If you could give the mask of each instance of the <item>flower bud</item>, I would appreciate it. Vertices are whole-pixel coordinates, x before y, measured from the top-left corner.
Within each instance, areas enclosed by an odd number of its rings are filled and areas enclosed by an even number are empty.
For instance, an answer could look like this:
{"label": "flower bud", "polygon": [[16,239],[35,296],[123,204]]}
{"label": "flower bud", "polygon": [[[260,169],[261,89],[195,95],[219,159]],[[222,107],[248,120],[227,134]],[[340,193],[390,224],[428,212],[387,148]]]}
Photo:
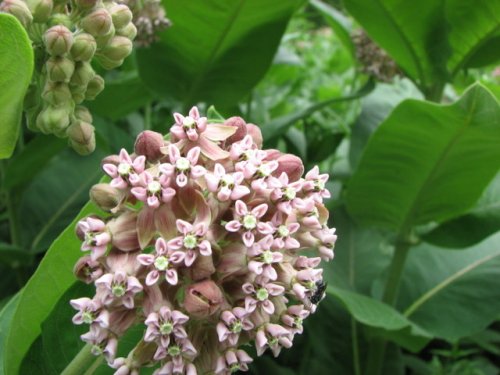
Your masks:
{"label": "flower bud", "polygon": [[106,9],[103,8],[95,10],[89,14],[81,20],[81,26],[83,29],[94,37],[106,35],[111,29],[112,24],[112,20],[110,15]]}
{"label": "flower bud", "polygon": [[247,133],[251,136],[254,142],[257,146],[259,148],[261,148],[263,144],[263,140],[262,133],[260,129],[257,125],[251,124],[246,124],[247,129]]}
{"label": "flower bud", "polygon": [[46,65],[47,73],[49,80],[56,82],[69,82],[75,70],[75,65],[73,61],[65,57],[59,56],[53,56],[47,60]]}
{"label": "flower bud", "polygon": [[189,277],[192,280],[197,281],[202,280],[209,277],[215,273],[215,268],[213,262],[212,256],[198,256],[193,264],[185,269],[185,275]]}
{"label": "flower bud", "polygon": [[109,70],[115,69],[123,64],[123,59],[121,60],[114,60],[102,55],[96,55],[96,60],[104,69]]}
{"label": "flower bud", "polygon": [[97,0],[75,0],[74,3],[77,8],[81,10],[89,10],[95,7],[96,3],[97,5]]}
{"label": "flower bud", "polygon": [[95,77],[96,74],[93,69],[89,62],[82,61],[77,63],[75,69],[70,81],[72,85],[84,87],[86,88],[91,80]]}
{"label": "flower bud", "polygon": [[116,29],[120,29],[128,25],[132,20],[133,15],[130,9],[126,5],[122,4],[113,4],[109,9],[112,19],[112,21]]}
{"label": "flower bud", "polygon": [[44,41],[47,51],[52,55],[58,56],[69,52],[72,46],[73,42],[73,35],[70,30],[66,27],[62,25],[56,25],[47,30],[44,35]]}
{"label": "flower bud", "polygon": [[112,24],[110,29],[109,32],[103,35],[95,37],[97,45],[97,49],[100,50],[107,46],[115,35],[115,28],[113,24]]}
{"label": "flower bud", "polygon": [[71,54],[72,58],[76,61],[90,61],[93,57],[96,51],[97,47],[96,41],[94,37],[87,33],[77,34],[74,38],[74,42],[71,50]]}
{"label": "flower bud", "polygon": [[111,234],[112,238],[112,244],[117,248],[123,251],[131,251],[135,250],[139,248],[139,243],[137,229],[137,215],[134,213],[125,213],[112,220],[108,224],[108,228]]}
{"label": "flower bud", "polygon": [[101,264],[96,261],[92,261],[90,256],[84,256],[78,260],[74,267],[73,272],[77,278],[86,283],[89,284],[96,280],[103,274],[103,270]]}
{"label": "flower bud", "polygon": [[277,158],[279,165],[273,174],[278,177],[281,173],[285,172],[288,176],[290,182],[298,181],[301,177],[304,172],[304,166],[301,159],[294,155],[290,154],[284,154]]}
{"label": "flower bud", "polygon": [[5,0],[0,3],[0,12],[5,12],[10,14],[17,18],[20,22],[25,28],[29,26],[33,20],[32,14],[26,3],[20,0]]}
{"label": "flower bud", "polygon": [[66,83],[58,82],[53,82],[48,80],[45,85],[42,94],[42,98],[47,102],[55,106],[70,102],[72,97],[71,98],[71,93],[69,88]]}
{"label": "flower bud", "polygon": [[156,161],[161,158],[164,154],[159,149],[166,144],[163,138],[162,134],[153,131],[147,130],[142,132],[137,136],[134,148],[137,155],[144,155],[148,160],[152,162]]}
{"label": "flower bud", "polygon": [[130,54],[132,50],[132,42],[128,38],[120,36],[116,36],[109,42],[110,43],[99,52],[106,57],[111,60],[122,60]]}
{"label": "flower bud", "polygon": [[73,23],[69,15],[68,14],[60,13],[55,13],[50,17],[48,21],[48,27],[59,26],[61,25],[69,29],[73,27]]}
{"label": "flower bud", "polygon": [[51,14],[53,9],[53,5],[54,5],[52,0],[27,0],[26,2],[33,16],[34,22],[43,23],[47,22]]}
{"label": "flower bud", "polygon": [[93,186],[90,191],[90,198],[101,210],[109,212],[118,205],[120,201],[120,194],[118,190],[112,187],[106,183],[101,183]]}
{"label": "flower bud", "polygon": [[86,107],[82,106],[77,106],[75,109],[74,114],[76,118],[83,121],[88,123],[92,123],[94,121],[90,112]]}
{"label": "flower bud", "polygon": [[101,76],[97,75],[88,83],[86,94],[85,92],[85,99],[88,100],[93,100],[104,88],[105,83],[103,78]]}
{"label": "flower bud", "polygon": [[116,35],[123,36],[131,40],[134,40],[137,35],[137,28],[131,21],[129,24],[122,28],[116,30]]}
{"label": "flower bud", "polygon": [[74,85],[70,83],[70,89],[73,101],[77,104],[81,104],[85,99],[85,95],[88,87],[79,85]]}
{"label": "flower bud", "polygon": [[91,124],[78,120],[71,124],[68,128],[66,132],[69,139],[69,143],[74,150],[81,155],[85,155],[89,154],[94,151],[95,147],[95,137],[94,128]]}
{"label": "flower bud", "polygon": [[235,116],[228,119],[224,122],[224,125],[228,126],[232,126],[237,128],[236,132],[226,140],[226,144],[231,144],[235,142],[237,142],[243,139],[247,133],[246,123],[245,122],[241,117]]}
{"label": "flower bud", "polygon": [[70,120],[69,116],[71,111],[69,107],[58,107],[48,106],[41,111],[37,117],[36,124],[39,130],[44,134],[57,133],[65,129],[69,126]]}
{"label": "flower bud", "polygon": [[186,311],[195,317],[201,318],[209,316],[217,312],[224,301],[222,293],[218,286],[211,280],[209,279],[190,285],[186,290],[186,294],[184,304]]}

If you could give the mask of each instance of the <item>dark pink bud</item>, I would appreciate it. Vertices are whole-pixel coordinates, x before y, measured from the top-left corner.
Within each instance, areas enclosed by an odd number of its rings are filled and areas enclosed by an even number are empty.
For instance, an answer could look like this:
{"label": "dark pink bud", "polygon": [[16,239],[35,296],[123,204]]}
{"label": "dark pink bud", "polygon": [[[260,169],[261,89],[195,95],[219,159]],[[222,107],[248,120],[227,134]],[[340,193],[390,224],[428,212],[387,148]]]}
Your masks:
{"label": "dark pink bud", "polygon": [[123,251],[131,251],[135,250],[139,248],[139,244],[137,230],[137,214],[132,212],[128,212],[123,214],[112,220],[108,224],[108,228],[111,234],[112,238],[112,244],[119,249]]}
{"label": "dark pink bud", "polygon": [[211,276],[215,272],[215,268],[213,262],[212,256],[198,256],[193,264],[189,267],[185,269],[185,274],[191,279],[195,281],[199,281]]}
{"label": "dark pink bud", "polygon": [[187,311],[195,317],[202,318],[212,315],[220,309],[221,305],[224,301],[224,298],[220,289],[212,280],[205,280],[191,285],[187,288],[184,302],[184,306]]}
{"label": "dark pink bud", "polygon": [[277,160],[279,164],[278,168],[274,171],[273,175],[277,177],[281,175],[284,171],[286,173],[290,182],[298,181],[304,173],[304,166],[301,159],[294,155],[290,154],[282,154]]}
{"label": "dark pink bud", "polygon": [[251,124],[246,124],[247,132],[252,138],[254,142],[260,150],[260,148],[262,148],[263,143],[263,139],[262,134],[260,129],[257,125]]}
{"label": "dark pink bud", "polygon": [[153,162],[159,160],[163,155],[161,149],[165,144],[162,134],[152,131],[147,130],[140,133],[137,137],[134,148],[137,155],[144,155],[149,161]]}
{"label": "dark pink bud", "polygon": [[226,140],[226,144],[231,144],[235,142],[239,141],[243,139],[247,133],[247,131],[246,122],[240,117],[235,116],[228,119],[224,122],[224,125],[236,127],[237,129],[235,133]]}

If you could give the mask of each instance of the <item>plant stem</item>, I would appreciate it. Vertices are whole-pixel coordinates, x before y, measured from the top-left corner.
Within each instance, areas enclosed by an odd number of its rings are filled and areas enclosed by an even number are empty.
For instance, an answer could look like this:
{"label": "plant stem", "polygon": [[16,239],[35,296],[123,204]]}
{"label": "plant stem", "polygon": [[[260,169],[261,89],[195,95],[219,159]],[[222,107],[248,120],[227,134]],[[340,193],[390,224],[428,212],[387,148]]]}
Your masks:
{"label": "plant stem", "polygon": [[351,331],[352,341],[353,359],[354,375],[361,375],[360,361],[359,350],[359,346],[357,332],[357,324],[355,319],[351,317]]}
{"label": "plant stem", "polygon": [[101,360],[100,356],[96,358],[91,352],[91,345],[86,344],[61,373],[61,375],[82,375],[80,374],[90,375],[94,372]]}
{"label": "plant stem", "polygon": [[444,83],[437,83],[432,86],[424,90],[424,95],[426,100],[429,101],[433,102],[440,103],[442,99],[444,88]]}
{"label": "plant stem", "polygon": [[[406,230],[404,235],[399,236],[395,246],[394,254],[389,267],[389,274],[387,278],[382,299],[382,301],[389,305],[393,306],[396,301],[399,289],[401,278],[406,260],[410,247],[409,235]],[[379,337],[372,339],[369,345],[368,357],[366,367],[365,375],[380,375],[381,373],[387,345],[387,340]]]}

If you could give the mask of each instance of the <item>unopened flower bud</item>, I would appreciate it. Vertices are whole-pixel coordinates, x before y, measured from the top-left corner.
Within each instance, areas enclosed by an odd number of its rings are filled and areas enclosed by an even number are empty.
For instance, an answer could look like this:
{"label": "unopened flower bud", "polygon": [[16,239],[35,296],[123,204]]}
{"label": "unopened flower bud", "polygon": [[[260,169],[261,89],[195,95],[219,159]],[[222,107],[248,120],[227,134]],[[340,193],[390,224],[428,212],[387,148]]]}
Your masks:
{"label": "unopened flower bud", "polygon": [[100,36],[106,35],[111,29],[112,24],[112,20],[110,15],[106,9],[101,8],[96,10],[89,14],[81,20],[81,27],[87,32],[95,37]]}
{"label": "unopened flower bud", "polygon": [[74,3],[76,6],[78,8],[82,10],[89,10],[95,7],[97,3],[97,0],[75,0]]}
{"label": "unopened flower bud", "polygon": [[224,125],[228,126],[232,126],[237,128],[236,132],[226,140],[226,144],[231,144],[235,142],[237,142],[243,139],[247,133],[246,123],[245,122],[241,117],[235,116],[228,119],[224,122]]}
{"label": "unopened flower bud", "polygon": [[52,14],[48,21],[48,27],[59,26],[61,25],[69,29],[73,27],[73,23],[69,15],[64,13],[54,13],[56,14]]}
{"label": "unopened flower bud", "polygon": [[49,106],[42,110],[39,114],[36,121],[37,127],[43,134],[58,133],[65,129],[69,126],[70,120],[69,116],[70,114],[70,107],[64,107],[66,106],[58,107]]}
{"label": "unopened flower bud", "polygon": [[81,155],[85,155],[89,154],[94,151],[95,147],[95,137],[94,128],[91,124],[78,120],[71,124],[68,128],[66,133],[69,139],[69,143],[74,150]]}
{"label": "unopened flower bud", "polygon": [[207,317],[218,311],[224,300],[222,293],[218,286],[211,280],[206,280],[190,285],[186,290],[186,294],[184,304],[185,309],[192,315],[199,318]]}
{"label": "unopened flower bud", "polygon": [[108,33],[105,34],[100,36],[96,36],[95,38],[97,45],[97,49],[100,50],[107,46],[115,35],[116,30],[115,29],[114,25],[112,24]]}
{"label": "unopened flower bud", "polygon": [[53,82],[48,80],[45,85],[42,94],[42,98],[47,102],[52,105],[57,106],[65,103],[69,103],[71,99],[71,93],[69,88],[66,83],[58,82]]}
{"label": "unopened flower bud", "polygon": [[135,153],[138,155],[144,155],[150,161],[154,162],[161,158],[163,154],[160,150],[165,144],[162,134],[153,131],[147,130],[142,132],[137,136],[135,144]]}
{"label": "unopened flower bud", "polygon": [[185,275],[189,277],[192,280],[197,281],[202,280],[209,277],[215,273],[215,268],[213,262],[212,256],[198,256],[193,264],[189,267],[185,269]]}
{"label": "unopened flower bud", "polygon": [[104,69],[109,70],[115,69],[123,64],[123,59],[119,60],[114,60],[107,57],[103,55],[96,55],[96,60]]}
{"label": "unopened flower bud", "polygon": [[120,192],[106,183],[101,183],[93,186],[90,191],[90,198],[98,207],[104,211],[110,211],[118,205],[120,201]]}
{"label": "unopened flower bud", "polygon": [[86,88],[90,81],[94,78],[96,74],[93,69],[89,62],[82,61],[77,63],[74,72],[71,78],[71,84],[74,85],[84,87]]}
{"label": "unopened flower bud", "polygon": [[97,49],[97,45],[94,37],[87,33],[77,34],[74,38],[74,42],[70,52],[72,57],[76,61],[90,61],[93,57]]}
{"label": "unopened flower bud", "polygon": [[52,0],[27,0],[26,2],[29,8],[32,13],[34,22],[43,23],[47,22],[51,14],[53,9],[53,5],[54,5]]}
{"label": "unopened flower bud", "polygon": [[115,4],[108,9],[111,15],[113,23],[116,29],[120,29],[128,25],[132,20],[133,16],[131,10],[126,5],[122,4]]}
{"label": "unopened flower bud", "polygon": [[126,213],[112,220],[108,224],[108,228],[111,234],[112,238],[112,245],[121,250],[126,252],[135,250],[139,248],[139,243],[137,229],[137,215],[134,213]]}
{"label": "unopened flower bud", "polygon": [[128,38],[121,36],[115,36],[106,47],[105,47],[99,52],[106,57],[111,60],[122,60],[128,56],[131,52],[133,47],[132,43]]}
{"label": "unopened flower bud", "polygon": [[263,140],[262,133],[260,129],[257,125],[251,124],[246,124],[247,129],[247,133],[251,136],[254,142],[257,146],[259,148],[261,148],[263,144]]}
{"label": "unopened flower bud", "polygon": [[71,31],[66,27],[62,25],[58,25],[52,27],[45,32],[44,37],[44,41],[47,51],[52,55],[58,56],[69,52],[72,46],[73,42],[73,35]]}
{"label": "unopened flower bud", "polygon": [[87,88],[86,86],[76,85],[70,84],[70,89],[73,101],[77,104],[81,104],[86,98],[86,94]]}
{"label": "unopened flower bud", "polygon": [[17,18],[24,27],[28,27],[32,22],[33,18],[32,14],[26,3],[20,0],[5,0],[0,3],[0,12],[5,12],[10,14]]}
{"label": "unopened flower bud", "polygon": [[288,176],[290,182],[298,181],[301,177],[304,172],[304,166],[301,159],[294,155],[290,154],[282,154],[277,160],[279,164],[278,168],[275,170],[274,174],[277,176],[281,175],[284,171]]}
{"label": "unopened flower bud", "polygon": [[73,61],[65,57],[59,56],[53,56],[47,60],[46,65],[47,73],[49,80],[56,82],[69,82],[75,70],[75,65]]}
{"label": "unopened flower bud", "polygon": [[86,94],[85,92],[85,99],[88,100],[93,100],[104,88],[105,83],[103,78],[101,76],[97,75],[88,83]]}
{"label": "unopened flower bud", "polygon": [[83,121],[88,123],[92,123],[94,121],[90,112],[86,107],[82,106],[77,106],[75,109],[74,114],[76,118]]}
{"label": "unopened flower bud", "polygon": [[122,28],[116,30],[116,35],[123,36],[131,40],[134,40],[137,35],[137,28],[131,21],[129,24]]}

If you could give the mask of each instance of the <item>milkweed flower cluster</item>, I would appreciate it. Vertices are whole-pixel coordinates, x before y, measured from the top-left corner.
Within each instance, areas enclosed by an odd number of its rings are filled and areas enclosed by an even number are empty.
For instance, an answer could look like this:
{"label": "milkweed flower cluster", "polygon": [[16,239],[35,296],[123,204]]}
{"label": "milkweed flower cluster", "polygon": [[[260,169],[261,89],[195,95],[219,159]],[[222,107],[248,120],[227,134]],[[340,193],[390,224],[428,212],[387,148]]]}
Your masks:
{"label": "milkweed flower cluster", "polygon": [[[94,298],[81,298],[70,301],[77,312],[73,319],[74,324],[89,324],[89,331],[81,339],[90,344],[94,354],[103,355],[116,374],[138,374],[141,367],[156,366],[155,374],[226,374],[247,369],[252,359],[243,348],[253,343],[259,356],[268,349],[277,357],[282,348],[291,348],[294,335],[302,333],[302,321],[315,311],[325,289],[319,262],[331,260],[336,239],[335,230],[327,227],[328,212],[322,202],[331,195],[325,187],[328,177],[315,167],[303,177],[304,168],[300,158],[274,150],[262,150],[262,138],[259,128],[234,116],[223,123],[211,123],[193,107],[188,115],[174,114],[175,122],[166,138],[152,131],[141,132],[136,141],[134,155],[124,150],[103,160],[103,168],[111,182],[97,184],[91,190],[92,200],[107,214],[87,216],[77,224],[77,233],[82,242],[81,250],[86,253],[76,264],[75,273],[82,280],[96,287]],[[134,349],[124,356],[118,356],[118,341],[131,326],[143,326],[143,333]]]}

